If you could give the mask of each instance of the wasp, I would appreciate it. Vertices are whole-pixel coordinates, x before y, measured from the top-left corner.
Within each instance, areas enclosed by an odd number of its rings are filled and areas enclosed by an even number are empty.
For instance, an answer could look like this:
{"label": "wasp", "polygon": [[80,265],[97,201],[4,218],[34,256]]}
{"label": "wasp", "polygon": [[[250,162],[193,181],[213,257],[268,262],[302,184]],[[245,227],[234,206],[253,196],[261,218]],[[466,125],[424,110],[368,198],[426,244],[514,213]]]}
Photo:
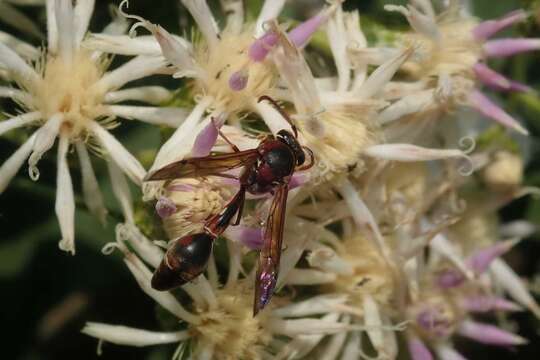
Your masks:
{"label": "wasp", "polygon": [[[226,172],[242,167],[238,180],[241,187],[220,213],[209,217],[204,223],[203,232],[182,237],[175,240],[166,252],[162,261],[154,273],[150,283],[155,290],[166,291],[182,285],[193,280],[205,270],[210,257],[214,241],[222,234],[235,218],[233,225],[238,225],[242,215],[246,192],[256,195],[271,194],[273,198],[265,225],[262,247],[259,256],[256,277],[254,306],[253,310],[254,316],[267,305],[273,294],[276,285],[281,255],[286,206],[290,180],[295,171],[306,170],[313,166],[314,160],[313,151],[299,143],[297,129],[289,117],[273,99],[267,96],[261,96],[258,101],[269,101],[291,125],[292,133],[285,129],[278,131],[277,136],[269,135],[262,140],[257,148],[241,151],[220,132],[220,136],[232,147],[233,152],[199,157],[187,158],[170,164],[148,175],[145,181],[169,180],[188,177],[220,176],[229,178],[234,176]],[[310,161],[306,165],[306,155],[310,156]]]}

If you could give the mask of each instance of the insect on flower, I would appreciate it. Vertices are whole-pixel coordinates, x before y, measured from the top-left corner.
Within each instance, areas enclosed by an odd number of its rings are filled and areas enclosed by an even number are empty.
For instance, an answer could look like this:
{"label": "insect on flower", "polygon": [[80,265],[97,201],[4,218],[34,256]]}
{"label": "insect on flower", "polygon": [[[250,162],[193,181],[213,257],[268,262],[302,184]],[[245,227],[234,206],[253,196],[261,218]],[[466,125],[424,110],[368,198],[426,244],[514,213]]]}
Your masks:
{"label": "insect on flower", "polygon": [[[289,187],[289,181],[294,172],[308,169],[313,166],[314,160],[312,150],[299,144],[296,128],[288,116],[273,99],[267,96],[261,96],[258,101],[269,101],[291,125],[293,133],[283,129],[278,132],[276,137],[269,135],[254,149],[241,151],[219,131],[220,136],[235,150],[231,153],[184,159],[170,164],[148,175],[145,181],[169,180],[177,178],[215,176],[238,179],[241,187],[221,212],[208,218],[205,222],[204,232],[177,238],[167,251],[162,262],[155,272],[152,279],[152,287],[157,290],[166,291],[191,281],[205,270],[211,253],[213,241],[224,232],[236,215],[234,225],[238,225],[242,215],[246,191],[252,194],[272,194],[274,198],[270,207],[265,229],[256,278],[254,308],[254,315],[264,308],[271,298],[276,284],[280,260],[286,204]],[[227,171],[243,167],[242,171],[238,178]],[[306,153],[310,156],[310,161],[305,165]]]}

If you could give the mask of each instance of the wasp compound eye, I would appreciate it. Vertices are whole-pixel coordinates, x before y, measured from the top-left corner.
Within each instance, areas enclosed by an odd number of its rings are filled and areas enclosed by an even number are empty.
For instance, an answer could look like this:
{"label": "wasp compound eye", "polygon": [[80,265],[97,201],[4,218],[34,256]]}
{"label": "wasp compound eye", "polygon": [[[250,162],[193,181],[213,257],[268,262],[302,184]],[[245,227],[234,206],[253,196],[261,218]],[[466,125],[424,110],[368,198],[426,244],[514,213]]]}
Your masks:
{"label": "wasp compound eye", "polygon": [[154,273],[151,282],[152,287],[157,290],[162,291],[170,290],[191,281],[201,274],[206,268],[212,249],[214,237],[205,233],[201,233],[183,237],[179,239],[175,240],[175,242],[167,251],[164,258]]}

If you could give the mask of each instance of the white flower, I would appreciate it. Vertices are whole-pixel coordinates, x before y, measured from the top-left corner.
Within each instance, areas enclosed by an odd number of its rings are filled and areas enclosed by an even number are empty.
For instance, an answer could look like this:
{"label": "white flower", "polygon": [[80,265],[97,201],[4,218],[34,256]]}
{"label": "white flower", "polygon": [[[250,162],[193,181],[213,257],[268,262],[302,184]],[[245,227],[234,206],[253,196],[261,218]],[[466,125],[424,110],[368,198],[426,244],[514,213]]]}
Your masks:
{"label": "white flower", "polygon": [[[300,357],[310,352],[326,335],[334,334],[338,335],[357,328],[348,324],[347,318],[341,316],[336,306],[341,303],[342,299],[330,296],[312,298],[302,302],[293,303],[288,297],[278,297],[263,311],[254,318],[252,313],[253,299],[252,276],[242,277],[242,254],[239,246],[231,242],[227,244],[230,262],[228,278],[224,284],[220,283],[215,262],[212,256],[206,275],[202,275],[192,282],[182,286],[182,290],[189,296],[191,303],[185,306],[180,303],[172,293],[155,291],[150,285],[151,271],[145,263],[156,269],[164,252],[149,240],[135,227],[129,224],[122,224],[117,227],[117,243],[107,246],[106,252],[117,247],[123,252],[126,264],[143,291],[180,321],[179,330],[174,332],[156,332],[126,327],[95,323],[88,323],[82,331],[91,336],[120,345],[144,346],[168,343],[179,343],[175,357],[191,344],[192,357],[200,359],[262,359],[274,355],[278,358]],[[137,254],[129,251],[126,245],[136,250]]]}
{"label": "white flower", "polygon": [[[111,168],[118,168],[122,171],[111,171],[112,183],[123,184],[123,173],[139,186],[146,172],[136,158],[128,152],[109,131],[117,124],[113,120],[117,117],[176,127],[186,116],[184,109],[117,105],[116,103],[126,100],[136,100],[157,105],[170,97],[169,92],[161,87],[142,87],[120,90],[128,82],[147,76],[163,69],[165,62],[159,58],[147,56],[138,56],[116,69],[106,73],[110,61],[101,52],[87,50],[85,37],[95,1],[77,1],[73,7],[71,0],[49,0],[47,4],[48,45],[46,49],[38,50],[27,44],[12,48],[0,42],[0,67],[4,72],[0,74],[6,80],[13,82],[15,87],[0,87],[0,96],[9,97],[18,104],[20,115],[0,122],[0,134],[18,128],[34,126],[39,127],[29,138],[0,168],[0,190],[2,192],[28,157],[30,178],[37,180],[39,176],[37,164],[42,155],[54,145],[55,139],[59,138],[56,212],[58,216],[62,233],[60,248],[74,254],[74,197],[70,172],[67,163],[68,150],[71,145],[76,149],[82,169],[82,180],[84,197],[90,210],[103,221],[106,212],[89,156],[88,148],[106,158]],[[122,19],[116,19],[104,31],[115,33],[125,30],[127,25]],[[125,196],[116,191],[120,187],[114,186],[115,192],[119,197]],[[21,54],[20,49],[32,49]]]}

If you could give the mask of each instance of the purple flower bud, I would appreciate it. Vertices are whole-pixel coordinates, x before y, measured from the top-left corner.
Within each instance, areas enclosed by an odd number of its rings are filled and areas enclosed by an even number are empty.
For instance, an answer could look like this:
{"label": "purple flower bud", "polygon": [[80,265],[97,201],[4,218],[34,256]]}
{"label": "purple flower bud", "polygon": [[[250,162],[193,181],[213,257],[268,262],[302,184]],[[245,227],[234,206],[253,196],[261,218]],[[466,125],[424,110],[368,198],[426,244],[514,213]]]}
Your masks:
{"label": "purple flower bud", "polygon": [[230,76],[229,81],[229,87],[234,91],[240,91],[244,89],[247,85],[248,81],[248,73],[245,71],[241,70],[235,72]]}
{"label": "purple flower bud", "polygon": [[500,18],[495,20],[491,20],[485,21],[476,26],[473,30],[473,35],[477,40],[482,41],[487,39],[494,35],[498,32],[518,22],[520,22],[527,18],[526,12],[522,10],[517,10],[511,12]]}
{"label": "purple flower bud", "polygon": [[408,346],[411,357],[414,360],[432,360],[433,358],[432,354],[426,346],[420,339],[416,338],[411,338],[408,342]]}
{"label": "purple flower bud", "polygon": [[447,269],[437,274],[435,281],[440,288],[445,289],[453,288],[461,285],[465,281],[465,277],[463,273],[456,269]]}
{"label": "purple flower bud", "polygon": [[509,249],[515,245],[516,241],[506,241],[504,242],[499,242],[493,245],[486,248],[480,250],[476,252],[468,258],[466,262],[468,267],[477,275],[484,273],[489,267],[493,260],[506,253]]}
{"label": "purple flower bud", "polygon": [[470,106],[483,115],[494,120],[502,125],[513,129],[525,135],[528,135],[528,131],[518,122],[508,114],[502,109],[494,103],[486,96],[477,90],[476,90],[471,92],[469,96],[469,102]]}
{"label": "purple flower bud", "polygon": [[450,320],[442,310],[438,308],[434,307],[428,307],[418,314],[416,318],[416,323],[425,331],[437,337],[445,337],[450,333],[452,324],[451,324]]}
{"label": "purple flower bud", "polygon": [[242,243],[245,246],[252,250],[258,250],[262,248],[263,242],[263,236],[261,228],[256,228],[240,225],[236,226],[230,227],[225,232],[226,236],[232,240]]}
{"label": "purple flower bud", "polygon": [[470,312],[476,312],[481,313],[495,311],[519,311],[523,309],[520,306],[513,302],[503,298],[491,296],[476,295],[478,296],[471,296],[462,298],[460,303],[462,307],[466,310]]}
{"label": "purple flower bud", "polygon": [[526,344],[527,340],[515,334],[506,331],[492,325],[479,323],[468,320],[466,320],[461,325],[458,330],[460,334],[481,343],[486,344],[500,346],[509,346]]}
{"label": "purple flower bud", "polygon": [[272,32],[268,32],[260,38],[255,41],[250,47],[248,51],[248,55],[250,59],[256,62],[260,62],[264,61],[269,52],[277,43],[278,39],[278,35]]}
{"label": "purple flower bud", "polygon": [[477,78],[483,83],[489,87],[496,90],[510,90],[511,84],[510,80],[493,70],[483,63],[478,63],[474,65],[473,69]]}
{"label": "purple flower bud", "polygon": [[326,21],[327,17],[323,14],[319,13],[321,14],[316,15],[304,22],[300,24],[289,32],[288,36],[291,41],[295,46],[300,47],[304,46],[321,25]]}
{"label": "purple flower bud", "polygon": [[170,199],[166,197],[161,197],[157,202],[155,206],[156,211],[160,218],[164,219],[169,217],[174,214],[177,210],[177,208],[174,202]]}
{"label": "purple flower bud", "polygon": [[[328,13],[326,10],[324,13],[320,13],[300,24],[289,32],[288,36],[290,40],[295,46],[300,47],[304,46],[315,32],[328,18]],[[258,62],[263,62],[269,52],[277,43],[279,38],[278,34],[272,32],[268,32],[253,43],[248,50],[248,54],[251,60]]]}
{"label": "purple flower bud", "polygon": [[191,157],[201,157],[208,156],[212,148],[215,144],[218,136],[218,132],[219,128],[223,125],[225,118],[221,116],[216,119],[213,117],[209,124],[205,126],[197,136],[194,143],[191,153]]}
{"label": "purple flower bud", "polygon": [[513,39],[500,39],[487,41],[483,46],[484,51],[486,56],[491,57],[498,58],[512,56],[521,53],[540,49],[540,39],[528,38],[515,38]]}

